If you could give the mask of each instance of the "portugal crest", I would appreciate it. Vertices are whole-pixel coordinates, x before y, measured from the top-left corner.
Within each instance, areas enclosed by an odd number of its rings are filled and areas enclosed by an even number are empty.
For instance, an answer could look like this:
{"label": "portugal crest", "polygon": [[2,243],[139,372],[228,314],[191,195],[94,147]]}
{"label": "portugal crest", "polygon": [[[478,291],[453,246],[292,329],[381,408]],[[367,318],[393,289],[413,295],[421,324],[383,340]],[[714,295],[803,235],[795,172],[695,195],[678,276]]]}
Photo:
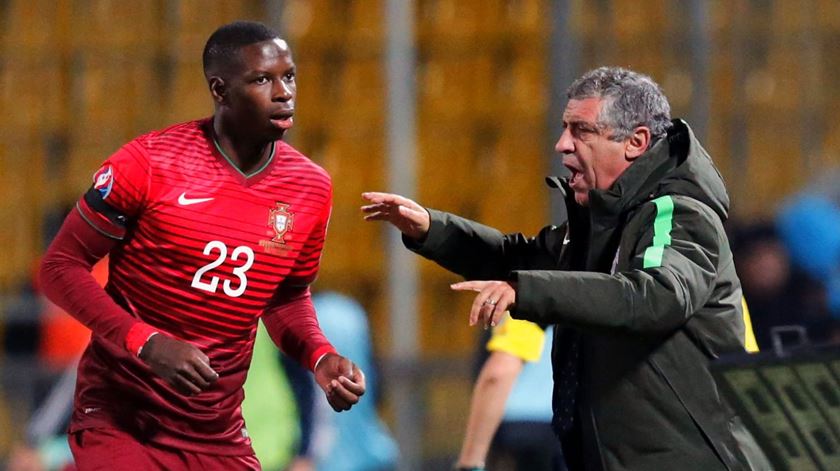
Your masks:
{"label": "portugal crest", "polygon": [[292,228],[294,220],[294,214],[288,211],[289,205],[277,201],[275,208],[269,209],[268,227],[270,228],[269,235],[273,234],[270,240],[261,240],[259,244],[269,252],[277,252],[286,248],[286,242],[284,237]]}

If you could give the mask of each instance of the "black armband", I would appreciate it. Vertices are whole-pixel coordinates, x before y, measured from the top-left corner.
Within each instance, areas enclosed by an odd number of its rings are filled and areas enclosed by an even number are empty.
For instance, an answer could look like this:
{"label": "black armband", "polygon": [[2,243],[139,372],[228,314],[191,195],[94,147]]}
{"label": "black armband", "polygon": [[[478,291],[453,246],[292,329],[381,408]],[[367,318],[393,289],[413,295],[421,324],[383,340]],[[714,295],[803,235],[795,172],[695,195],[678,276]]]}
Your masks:
{"label": "black armband", "polygon": [[84,199],[88,206],[97,212],[108,218],[111,222],[121,227],[126,227],[126,216],[115,208],[104,201],[99,191],[92,186],[84,195]]}

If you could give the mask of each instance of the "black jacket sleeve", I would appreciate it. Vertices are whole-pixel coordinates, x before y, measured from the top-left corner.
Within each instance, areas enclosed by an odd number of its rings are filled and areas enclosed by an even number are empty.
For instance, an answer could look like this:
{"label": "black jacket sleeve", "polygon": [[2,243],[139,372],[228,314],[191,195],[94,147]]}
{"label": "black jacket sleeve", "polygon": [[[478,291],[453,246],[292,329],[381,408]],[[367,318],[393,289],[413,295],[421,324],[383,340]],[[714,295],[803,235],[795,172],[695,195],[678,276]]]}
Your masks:
{"label": "black jacket sleeve", "polygon": [[520,271],[515,273],[518,283],[516,310],[511,311],[513,317],[540,323],[566,324],[581,327],[614,329],[627,332],[648,333],[664,333],[679,328],[706,303],[715,285],[718,261],[723,232],[719,220],[709,209],[680,198],[674,198],[673,218],[666,242],[662,247],[661,255],[652,258],[650,248],[656,246],[654,222],[656,211],[652,203],[642,208],[628,226],[633,226],[620,247],[632,247],[631,253],[620,255],[624,262],[618,262],[626,268],[613,274],[575,271]]}
{"label": "black jacket sleeve", "polygon": [[493,228],[445,212],[429,209],[431,221],[430,229],[425,240],[419,243],[406,238],[402,239],[407,248],[437,263],[448,270],[469,279],[508,280],[512,270],[556,269],[565,234],[565,226],[548,226],[542,229],[536,237],[529,238],[519,233],[506,235]]}

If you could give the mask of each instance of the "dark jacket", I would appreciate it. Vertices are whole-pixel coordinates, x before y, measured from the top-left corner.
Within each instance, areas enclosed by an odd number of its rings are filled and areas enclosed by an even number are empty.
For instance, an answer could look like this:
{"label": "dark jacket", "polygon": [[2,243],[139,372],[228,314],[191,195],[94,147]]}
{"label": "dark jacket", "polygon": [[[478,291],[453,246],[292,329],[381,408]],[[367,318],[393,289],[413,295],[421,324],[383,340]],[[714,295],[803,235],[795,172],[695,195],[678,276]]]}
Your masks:
{"label": "dark jacket", "polygon": [[555,396],[559,369],[568,362],[565,339],[578,336],[580,360],[576,426],[573,433],[561,437],[572,462],[582,461],[586,470],[734,470],[759,469],[745,457],[754,455],[734,438],[745,430],[720,395],[709,370],[709,363],[721,354],[744,350],[745,335],[740,288],[724,226],[729,204],[722,177],[685,122],[677,120],[668,134],[628,168],[608,191],[591,190],[588,208],[577,206],[569,193],[569,220],[565,225],[545,227],[534,239],[519,234],[505,235],[489,227],[431,209],[432,223],[427,238],[420,244],[405,243],[409,248],[470,279],[497,279],[518,281],[517,296],[513,317],[545,324],[557,324],[552,358],[555,372]]}

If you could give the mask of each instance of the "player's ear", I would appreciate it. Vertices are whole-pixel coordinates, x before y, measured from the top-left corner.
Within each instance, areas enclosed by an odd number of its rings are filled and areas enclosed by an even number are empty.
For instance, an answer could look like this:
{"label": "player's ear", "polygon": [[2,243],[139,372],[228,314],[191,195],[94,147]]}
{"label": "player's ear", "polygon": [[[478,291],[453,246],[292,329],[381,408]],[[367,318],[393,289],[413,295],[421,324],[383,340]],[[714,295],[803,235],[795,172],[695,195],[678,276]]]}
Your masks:
{"label": "player's ear", "polygon": [[210,76],[208,80],[209,88],[214,101],[218,103],[223,103],[225,99],[227,88],[224,79],[218,76]]}

